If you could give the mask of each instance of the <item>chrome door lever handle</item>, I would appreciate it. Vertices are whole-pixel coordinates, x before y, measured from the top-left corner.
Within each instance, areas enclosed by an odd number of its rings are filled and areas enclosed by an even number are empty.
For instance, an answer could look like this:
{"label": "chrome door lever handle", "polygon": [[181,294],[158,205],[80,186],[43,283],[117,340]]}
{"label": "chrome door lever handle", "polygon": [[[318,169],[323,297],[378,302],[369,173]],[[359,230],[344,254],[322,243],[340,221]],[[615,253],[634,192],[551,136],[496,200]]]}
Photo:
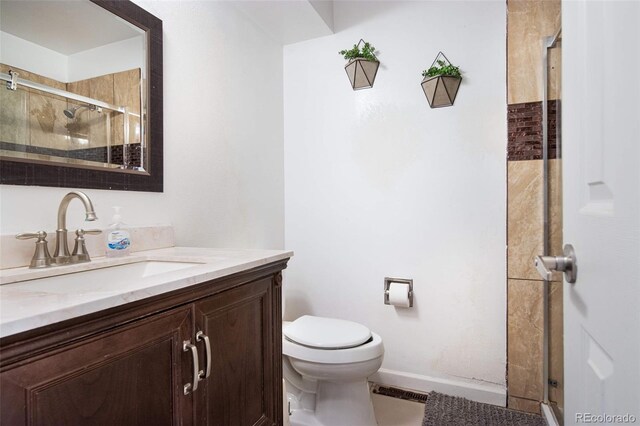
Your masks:
{"label": "chrome door lever handle", "polygon": [[534,263],[537,270],[540,275],[543,279],[547,281],[551,281],[552,277],[553,271],[557,271],[559,257],[551,256],[536,256]]}
{"label": "chrome door lever handle", "polygon": [[553,271],[564,272],[565,279],[570,283],[575,283],[577,278],[577,261],[573,247],[569,244],[565,244],[563,256],[536,256],[534,263],[538,272],[544,280],[551,281]]}

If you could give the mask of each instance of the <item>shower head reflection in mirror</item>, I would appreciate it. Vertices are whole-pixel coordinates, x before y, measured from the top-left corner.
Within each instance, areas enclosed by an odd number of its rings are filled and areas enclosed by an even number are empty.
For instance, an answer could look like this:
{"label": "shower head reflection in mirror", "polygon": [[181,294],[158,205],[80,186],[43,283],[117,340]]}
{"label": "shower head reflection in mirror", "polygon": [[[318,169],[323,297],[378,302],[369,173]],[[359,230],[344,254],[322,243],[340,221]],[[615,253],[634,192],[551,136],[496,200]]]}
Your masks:
{"label": "shower head reflection in mirror", "polygon": [[76,115],[77,114],[79,110],[85,109],[85,108],[91,111],[96,111],[100,114],[102,112],[102,108],[100,108],[94,105],[80,105],[82,106],[77,106],[72,108],[66,109],[63,111],[66,117],[70,119],[75,119]]}

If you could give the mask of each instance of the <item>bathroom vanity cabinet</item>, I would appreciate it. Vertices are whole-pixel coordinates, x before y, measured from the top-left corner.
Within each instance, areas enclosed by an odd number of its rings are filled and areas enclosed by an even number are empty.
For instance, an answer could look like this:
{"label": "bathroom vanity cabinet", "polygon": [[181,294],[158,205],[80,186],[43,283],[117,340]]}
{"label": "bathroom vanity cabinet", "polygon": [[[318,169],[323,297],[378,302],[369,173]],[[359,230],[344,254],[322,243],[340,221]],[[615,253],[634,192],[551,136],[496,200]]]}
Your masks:
{"label": "bathroom vanity cabinet", "polygon": [[[0,423],[4,425],[226,425],[282,425],[281,338],[281,270],[287,266],[283,260],[229,276],[7,337],[0,340]],[[193,391],[195,355],[188,344],[195,344],[201,379]],[[195,339],[198,332],[209,338],[210,347],[210,376],[204,379],[208,365],[204,338]]]}

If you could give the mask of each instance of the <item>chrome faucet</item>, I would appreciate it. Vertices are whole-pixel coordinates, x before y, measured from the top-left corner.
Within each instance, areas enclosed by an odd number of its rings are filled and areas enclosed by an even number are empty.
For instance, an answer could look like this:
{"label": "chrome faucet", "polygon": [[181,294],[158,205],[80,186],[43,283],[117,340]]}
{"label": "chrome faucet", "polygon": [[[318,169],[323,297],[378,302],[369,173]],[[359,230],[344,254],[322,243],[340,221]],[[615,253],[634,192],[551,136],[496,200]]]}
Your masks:
{"label": "chrome faucet", "polygon": [[54,264],[64,264],[72,262],[72,256],[69,251],[67,236],[66,221],[66,216],[69,203],[75,198],[78,198],[84,205],[86,213],[85,221],[95,221],[97,218],[91,201],[85,193],[78,191],[72,191],[64,196],[59,206],[57,218],[56,243],[56,248],[52,260]]}

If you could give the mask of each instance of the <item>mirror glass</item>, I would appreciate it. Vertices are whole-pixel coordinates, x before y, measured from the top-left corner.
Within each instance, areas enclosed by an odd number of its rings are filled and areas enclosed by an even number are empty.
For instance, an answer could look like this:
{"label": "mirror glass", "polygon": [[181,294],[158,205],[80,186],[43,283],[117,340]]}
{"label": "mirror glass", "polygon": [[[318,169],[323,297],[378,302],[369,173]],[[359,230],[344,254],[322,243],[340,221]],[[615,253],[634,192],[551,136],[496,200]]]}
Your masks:
{"label": "mirror glass", "polygon": [[125,170],[130,173],[146,173],[148,142],[146,127],[148,52],[146,32],[89,0],[55,1],[14,1],[0,0],[0,84],[0,156],[7,159],[40,163],[63,164],[70,167]]}

